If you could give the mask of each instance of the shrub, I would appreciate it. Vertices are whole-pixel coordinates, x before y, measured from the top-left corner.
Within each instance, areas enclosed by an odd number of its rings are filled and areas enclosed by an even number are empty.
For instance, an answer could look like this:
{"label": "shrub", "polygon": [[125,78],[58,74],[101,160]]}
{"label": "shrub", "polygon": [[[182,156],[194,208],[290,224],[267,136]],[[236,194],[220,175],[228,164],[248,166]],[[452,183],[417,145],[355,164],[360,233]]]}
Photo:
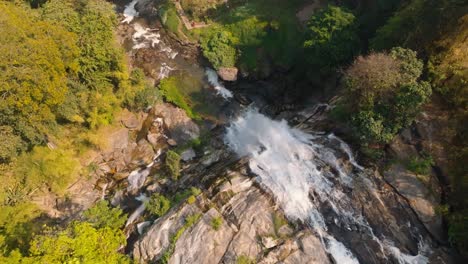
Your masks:
{"label": "shrub", "polygon": [[[190,203],[190,201],[188,199],[194,200],[196,196],[198,196],[201,192],[201,190],[195,187],[190,187],[190,188],[180,192],[177,192],[172,199],[174,203],[178,203],[186,199],[188,200],[186,201]],[[194,197],[193,198],[193,199],[190,198]]]}
{"label": "shrub", "polygon": [[214,31],[210,31],[207,36],[201,37],[201,47],[204,55],[212,64],[215,69],[218,69],[222,67],[232,67],[235,65],[237,58],[237,52],[235,46],[238,40],[233,36],[231,32],[223,30],[216,30]]}
{"label": "shrub", "polygon": [[168,199],[164,196],[158,193],[154,193],[146,203],[146,209],[157,217],[160,217],[167,213],[167,212],[171,207],[171,203],[169,199]]}
{"label": "shrub", "polygon": [[166,170],[173,180],[177,180],[179,178],[180,174],[180,162],[181,158],[180,155],[175,152],[171,150],[170,150],[166,153],[165,164]]}
{"label": "shrub", "polygon": [[430,173],[431,167],[435,164],[431,156],[425,156],[421,158],[417,157],[411,159],[407,164],[407,169],[415,173],[425,175],[429,173]]}
{"label": "shrub", "polygon": [[212,218],[211,222],[210,223],[212,228],[216,231],[218,231],[222,225],[223,224],[223,220],[222,217],[219,216],[217,217]]}
{"label": "shrub", "polygon": [[308,22],[307,29],[308,30],[304,46],[309,52],[309,59],[312,64],[322,68],[321,69],[325,72],[338,65],[352,59],[359,51],[360,42],[357,33],[357,29],[354,15],[346,10],[342,8],[330,5],[326,8],[314,14]]}
{"label": "shrub", "polygon": [[92,207],[84,212],[83,214],[85,221],[89,222],[96,228],[101,228],[108,227],[114,230],[121,228],[125,224],[126,216],[120,208],[112,208],[109,203],[109,202],[105,200],[101,200]]}
{"label": "shrub", "polygon": [[428,101],[432,91],[431,86],[426,82],[417,80],[422,72],[423,65],[422,61],[418,60],[414,51],[397,47],[393,49],[388,53],[373,53],[365,57],[358,57],[355,61],[345,72],[346,96],[346,106],[352,114],[351,123],[363,144],[372,143],[387,143],[402,129],[410,125],[420,110],[422,105]]}

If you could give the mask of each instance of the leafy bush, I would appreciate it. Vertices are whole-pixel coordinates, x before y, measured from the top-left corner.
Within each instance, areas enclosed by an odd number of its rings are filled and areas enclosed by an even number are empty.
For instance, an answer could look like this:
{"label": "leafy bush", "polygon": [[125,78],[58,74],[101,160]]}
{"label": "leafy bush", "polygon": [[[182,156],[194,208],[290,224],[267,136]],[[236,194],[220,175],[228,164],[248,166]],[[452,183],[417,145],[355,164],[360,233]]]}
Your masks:
{"label": "leafy bush", "polygon": [[360,46],[360,42],[357,33],[357,29],[354,15],[345,9],[331,5],[326,8],[314,14],[309,21],[307,27],[308,30],[304,46],[309,53],[309,59],[312,64],[321,67],[322,71],[326,72],[338,65],[350,60],[359,52]]}
{"label": "leafy bush", "polygon": [[92,224],[96,228],[101,228],[108,227],[114,230],[121,228],[125,223],[127,217],[120,208],[112,208],[109,203],[109,202],[105,200],[101,200],[95,205],[83,213],[84,219],[88,222]]}
{"label": "leafy bush", "polygon": [[76,222],[71,224],[68,228],[63,231],[58,231],[51,230],[49,234],[42,235],[35,237],[31,244],[30,255],[34,263],[117,263],[121,264],[126,263],[130,263],[128,258],[117,250],[126,244],[126,239],[124,233],[118,229],[112,229],[108,227],[100,228],[95,228],[91,223],[83,222]]}
{"label": "leafy bush", "polygon": [[173,180],[177,180],[179,178],[180,174],[180,162],[181,158],[180,155],[175,152],[171,150],[169,150],[166,154],[165,163],[165,167],[168,173],[171,177]]}
{"label": "leafy bush", "polygon": [[346,98],[347,107],[352,113],[352,124],[363,143],[385,143],[391,141],[395,134],[411,123],[420,110],[422,105],[428,101],[432,91],[429,83],[417,80],[422,73],[423,63],[416,56],[416,52],[398,47],[391,50],[390,54],[382,53],[374,53],[364,57],[358,57],[352,65],[345,71],[345,82],[347,87]]}
{"label": "leafy bush", "polygon": [[235,46],[237,42],[237,39],[233,37],[232,33],[228,31],[221,30],[219,31],[210,32],[209,36],[201,38],[201,47],[204,55],[212,64],[215,69],[218,69],[222,67],[232,67],[235,65],[237,58],[237,52]]}
{"label": "leafy bush", "polygon": [[211,227],[216,231],[218,231],[222,225],[223,224],[223,220],[222,217],[219,216],[217,217],[212,218],[212,219],[210,223]]}
{"label": "leafy bush", "polygon": [[430,173],[431,167],[435,164],[431,156],[425,156],[421,158],[417,157],[413,158],[408,162],[406,168],[415,173],[425,175],[429,173]]}
{"label": "leafy bush", "polygon": [[[195,187],[190,187],[190,188],[180,192],[177,192],[172,199],[174,203],[178,203],[182,201],[187,199],[187,202],[189,202],[188,199],[192,199],[193,201],[197,195],[201,194],[201,190]],[[193,196],[193,199],[192,198]]]}
{"label": "leafy bush", "polygon": [[167,213],[167,212],[171,207],[171,203],[169,199],[168,199],[164,196],[158,193],[154,193],[146,203],[146,209],[157,217],[160,217]]}
{"label": "leafy bush", "polygon": [[133,110],[144,110],[148,107],[152,106],[156,102],[158,98],[158,89],[156,88],[147,81],[143,70],[136,68],[131,72],[130,77],[130,85],[125,89],[123,97],[124,99],[124,105]]}

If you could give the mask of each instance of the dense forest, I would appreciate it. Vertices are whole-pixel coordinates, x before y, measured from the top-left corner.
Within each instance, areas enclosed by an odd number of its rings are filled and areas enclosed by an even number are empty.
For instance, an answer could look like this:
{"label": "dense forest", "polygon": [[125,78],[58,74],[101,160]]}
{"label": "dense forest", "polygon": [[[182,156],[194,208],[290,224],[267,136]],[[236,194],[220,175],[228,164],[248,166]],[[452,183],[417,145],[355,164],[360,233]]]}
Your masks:
{"label": "dense forest", "polygon": [[[247,1],[185,0],[180,2],[187,15],[196,23],[208,23],[208,27],[187,30],[179,19],[173,1],[155,1],[160,7],[156,15],[171,37],[197,46],[207,63],[216,70],[235,67],[249,79],[267,79],[270,68],[279,69],[292,84],[285,93],[295,102],[304,103],[306,98],[320,93],[337,99],[330,113],[331,122],[349,132],[348,138],[359,151],[363,163],[384,167],[394,162],[385,153],[390,143],[404,130],[411,127],[423,112],[429,113],[432,108],[442,109],[448,113],[444,132],[450,140],[443,142],[449,171],[445,176],[444,197],[436,212],[443,217],[449,245],[468,258],[468,172],[465,164],[468,160],[467,134],[468,112],[468,2],[464,0],[385,0],[375,1],[345,0],[327,1],[301,23],[296,16],[298,9],[308,1],[253,0]],[[80,179],[89,179],[98,166],[89,160],[92,155],[106,148],[106,128],[119,126],[119,119],[123,112],[145,112],[158,101],[169,102],[185,111],[188,117],[202,124],[205,117],[178,88],[185,81],[173,76],[154,83],[149,81],[144,70],[130,65],[129,58],[116,33],[121,18],[115,5],[123,1],[87,0],[0,0],[0,178],[0,263],[131,263],[132,259],[124,250],[128,237],[123,229],[129,215],[103,199],[77,215],[66,219],[53,218],[36,201],[45,196],[67,197],[69,188]],[[154,193],[146,203],[148,213],[155,219],[164,215],[173,206],[182,202],[193,203],[200,190],[193,188],[167,195]],[[181,167],[181,149],[187,146],[179,146],[165,154],[162,170],[169,181],[178,182]],[[432,153],[422,153],[404,162],[409,169],[423,176],[436,165]],[[174,238],[174,244],[185,229],[189,227],[201,217],[194,214]],[[186,144],[198,151],[207,139],[201,137]],[[214,218],[211,224],[215,229],[222,225],[221,218]],[[170,251],[160,259],[162,263],[168,263]],[[255,263],[240,257],[237,263]]]}

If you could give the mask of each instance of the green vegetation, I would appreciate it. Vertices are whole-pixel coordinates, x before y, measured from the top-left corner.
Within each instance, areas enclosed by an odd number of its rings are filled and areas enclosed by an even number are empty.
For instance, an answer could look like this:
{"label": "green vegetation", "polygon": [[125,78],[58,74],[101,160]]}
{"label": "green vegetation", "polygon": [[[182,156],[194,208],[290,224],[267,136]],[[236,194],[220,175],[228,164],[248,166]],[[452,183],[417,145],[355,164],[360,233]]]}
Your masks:
{"label": "green vegetation", "polygon": [[296,9],[301,1],[259,0],[252,1],[239,1],[233,4],[232,9],[221,6],[210,10],[210,27],[194,30],[200,41],[204,55],[208,58],[215,68],[237,66],[253,73],[261,71],[270,61],[276,65],[284,67],[290,67],[302,50],[302,33],[295,16]]}
{"label": "green vegetation", "polygon": [[185,111],[190,118],[197,119],[200,117],[196,114],[190,106],[189,102],[186,96],[179,90],[184,84],[182,79],[175,76],[171,76],[160,81],[159,87],[161,95],[165,98],[166,101],[172,103]]}
{"label": "green vegetation", "polygon": [[411,159],[407,164],[407,169],[413,172],[418,174],[425,175],[429,174],[431,169],[434,164],[434,162],[431,156],[423,156],[422,158],[416,157]]}
{"label": "green vegetation", "polygon": [[346,104],[353,114],[351,120],[354,127],[363,144],[368,143],[388,143],[403,128],[408,127],[419,112],[422,105],[427,102],[431,94],[431,88],[428,82],[418,81],[423,69],[423,63],[418,60],[414,51],[401,48],[393,48],[390,53],[374,53],[364,57],[358,57],[354,63],[345,71],[345,80],[347,87]]}
{"label": "green vegetation", "polygon": [[164,196],[158,193],[154,193],[146,203],[146,209],[151,213],[157,217],[160,217],[167,213],[171,207],[171,201]]}
{"label": "green vegetation", "polygon": [[165,163],[165,167],[168,173],[173,180],[177,180],[180,176],[180,163],[181,159],[180,155],[175,152],[176,151],[169,150],[166,154]]}
{"label": "green vegetation", "polygon": [[245,255],[242,255],[238,257],[236,261],[237,264],[255,264],[257,263],[255,259],[249,258],[249,257]]}
{"label": "green vegetation", "polygon": [[238,41],[229,31],[209,31],[201,40],[201,46],[203,51],[203,55],[212,63],[215,69],[218,69],[222,67],[234,67],[237,59],[237,52],[235,46]]}
{"label": "green vegetation", "polygon": [[211,220],[210,224],[212,228],[216,231],[218,231],[221,227],[223,223],[223,218],[219,216],[217,217],[213,217]]}
{"label": "green vegetation", "polygon": [[143,70],[137,68],[132,71],[130,75],[130,79],[131,89],[127,89],[123,91],[123,104],[128,108],[135,111],[144,110],[149,107],[155,104],[159,98],[158,89],[152,85],[147,81]]}
{"label": "green vegetation", "polygon": [[163,254],[160,260],[162,264],[167,264],[169,261],[171,257],[174,252],[176,243],[178,240],[186,230],[190,228],[195,224],[196,224],[201,217],[203,215],[199,214],[195,214],[188,216],[185,220],[185,224],[174,234],[172,236],[170,240],[170,244],[169,246]]}
{"label": "green vegetation", "polygon": [[98,202],[97,201],[96,205],[84,212],[83,215],[85,221],[90,223],[96,228],[101,228],[108,227],[113,230],[121,228],[125,224],[127,217],[122,211],[121,209],[117,208],[112,208],[107,200],[102,200]]}
{"label": "green vegetation", "polygon": [[312,64],[320,68],[322,72],[326,72],[335,67],[351,60],[359,52],[360,44],[359,38],[357,34],[357,26],[355,22],[355,16],[348,11],[340,7],[332,6],[328,6],[327,8],[315,13],[309,21],[307,26],[308,30],[304,44],[309,54],[309,59]]}
{"label": "green vegetation", "polygon": [[280,228],[288,224],[288,222],[282,214],[275,212],[274,214],[273,212],[272,218],[274,227],[275,235],[276,237],[280,237],[280,236],[279,232]]}
{"label": "green vegetation", "polygon": [[195,187],[190,187],[190,188],[180,192],[177,192],[172,199],[173,203],[176,204],[181,202],[182,201],[186,200],[190,203],[189,199],[190,200],[195,200],[195,197],[201,194],[201,190]]}

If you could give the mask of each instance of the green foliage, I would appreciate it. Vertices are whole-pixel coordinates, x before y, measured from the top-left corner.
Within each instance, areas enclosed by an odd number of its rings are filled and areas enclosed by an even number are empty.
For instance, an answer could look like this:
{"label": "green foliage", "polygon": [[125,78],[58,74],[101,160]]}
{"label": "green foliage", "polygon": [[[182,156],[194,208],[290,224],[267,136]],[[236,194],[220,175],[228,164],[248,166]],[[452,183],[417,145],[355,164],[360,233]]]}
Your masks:
{"label": "green foliage", "polygon": [[308,30],[306,39],[304,45],[309,53],[310,62],[314,65],[321,67],[322,71],[327,72],[331,69],[343,63],[350,61],[359,51],[360,42],[357,34],[357,30],[354,15],[341,7],[329,6],[327,8],[314,14],[308,23]]}
{"label": "green foliage", "polygon": [[210,224],[212,228],[216,231],[218,231],[221,227],[223,223],[223,221],[222,217],[218,216],[219,217],[213,217],[211,220]]}
{"label": "green foliage", "polygon": [[175,152],[176,151],[169,150],[166,154],[165,163],[165,167],[168,173],[171,177],[173,180],[177,180],[180,176],[180,162],[181,158],[180,155]]}
{"label": "green foliage", "polygon": [[112,4],[102,0],[90,0],[82,1],[78,4],[75,0],[52,0],[47,2],[41,10],[43,19],[65,27],[78,36],[76,43],[79,49],[77,76],[69,76],[69,91],[61,108],[62,118],[69,122],[85,123],[92,128],[112,123],[114,112],[118,109],[121,99],[117,97],[115,92],[126,87],[128,77],[126,76],[122,50],[116,46],[114,39],[114,28],[117,23],[117,19]]}
{"label": "green foliage", "polygon": [[96,228],[90,223],[84,222],[74,222],[66,230],[57,232],[52,230],[45,234],[35,237],[31,244],[30,254],[36,263],[122,263],[130,263],[128,258],[124,255],[118,252],[119,248],[127,243],[124,233],[120,230],[111,229],[110,227]]}
{"label": "green foliage", "polygon": [[23,154],[19,159],[17,163],[16,174],[18,178],[18,181],[24,183],[24,188],[30,191],[39,188],[44,188],[58,194],[62,194],[69,185],[72,182],[77,178],[80,167],[79,168],[79,163],[74,156],[73,152],[69,150],[59,149],[52,150],[46,147],[35,147],[32,152]]}
{"label": "green foliage", "polygon": [[172,199],[174,204],[176,204],[182,201],[187,199],[187,203],[188,201],[190,203],[189,199],[191,200],[195,200],[195,197],[201,194],[201,190],[195,187],[190,187],[190,188],[180,192],[177,192]]}
{"label": "green foliage", "polygon": [[159,11],[159,15],[163,24],[168,31],[173,33],[177,36],[181,36],[180,28],[181,24],[181,22],[178,16],[177,11],[173,3],[172,2],[164,4]]}
{"label": "green foliage", "polygon": [[181,4],[185,12],[194,19],[196,20],[200,20],[206,17],[207,13],[212,9],[216,9],[220,4],[224,3],[224,0],[180,0]]}
{"label": "green foliage", "polygon": [[169,199],[168,199],[164,196],[158,193],[154,193],[146,203],[146,209],[157,217],[160,217],[167,213],[167,212],[171,207],[171,203]]}
{"label": "green foliage", "polygon": [[10,126],[0,126],[0,162],[9,162],[13,158],[17,156],[24,148],[24,144],[20,136],[14,134],[14,129]]}
{"label": "green foliage", "polygon": [[448,233],[450,242],[456,245],[460,249],[464,250],[465,252],[468,251],[468,211],[466,208],[463,210],[456,211],[456,212],[449,216],[449,224]]}
{"label": "green foliage", "polygon": [[152,106],[157,101],[158,97],[158,89],[156,88],[147,81],[143,70],[136,68],[131,72],[130,77],[130,85],[124,89],[124,93],[123,97],[124,101],[124,105],[130,109],[135,110],[144,110],[148,107]]}
{"label": "green foliage", "polygon": [[237,258],[236,263],[237,264],[255,264],[257,263],[255,259],[249,258],[249,257],[245,255],[241,255]]}
{"label": "green foliage", "polygon": [[178,240],[186,230],[193,226],[201,218],[202,214],[198,213],[198,214],[189,215],[185,220],[185,224],[174,234],[172,236],[170,240],[170,244],[166,250],[162,255],[161,260],[160,258],[161,263],[165,264],[169,263],[169,261],[171,257],[174,252],[176,243]]}
{"label": "green foliage", "polygon": [[348,108],[352,113],[352,124],[363,143],[385,143],[391,141],[398,132],[405,127],[409,126],[420,110],[422,105],[429,100],[432,91],[429,83],[417,80],[422,73],[423,63],[416,56],[416,52],[398,47],[391,50],[390,54],[380,53],[371,54],[366,57],[358,57],[351,67],[345,71],[345,82],[347,87],[346,102]]}
{"label": "green foliage", "polygon": [[47,22],[39,20],[37,16],[31,15],[23,8],[4,1],[0,5],[0,11],[3,15],[0,19],[0,94],[2,98],[0,105],[0,125],[6,125],[12,127],[15,135],[19,136],[28,143],[35,144],[43,142],[46,134],[55,125],[55,108],[63,102],[67,89],[66,83],[67,71],[73,71],[77,68],[75,61],[78,51],[75,45],[76,35],[66,31],[63,27],[53,25]]}
{"label": "green foliage", "polygon": [[410,160],[406,165],[407,169],[413,172],[418,174],[425,175],[429,174],[432,167],[435,164],[431,156],[426,155],[421,158],[419,157],[415,157]]}
{"label": "green foliage", "polygon": [[159,89],[161,94],[165,99],[168,102],[172,103],[185,111],[190,118],[194,119],[198,119],[199,117],[193,110],[190,106],[188,102],[186,97],[179,91],[179,86],[182,85],[181,80],[174,76],[161,80],[159,85]]}
{"label": "green foliage", "polygon": [[101,228],[108,227],[113,230],[121,228],[125,223],[127,217],[120,208],[112,208],[109,203],[109,202],[105,200],[101,200],[95,205],[91,208],[87,210],[83,213],[84,220],[92,224],[96,228]]}
{"label": "green foliage", "polygon": [[233,36],[231,32],[227,31],[210,31],[209,36],[205,36],[201,38],[201,45],[204,56],[211,62],[215,69],[218,69],[222,67],[232,67],[235,65],[237,58],[237,52],[235,46],[238,40]]}
{"label": "green foliage", "polygon": [[276,212],[272,214],[272,217],[275,234],[277,236],[279,236],[279,231],[281,227],[287,225],[288,223],[288,222],[282,214]]}
{"label": "green foliage", "polygon": [[34,204],[27,202],[22,202],[24,203],[6,206],[0,206],[1,213],[0,216],[0,256],[7,256],[14,250],[25,253],[29,250],[29,243],[33,236],[38,230],[37,224],[33,220],[40,216],[40,211]]}

